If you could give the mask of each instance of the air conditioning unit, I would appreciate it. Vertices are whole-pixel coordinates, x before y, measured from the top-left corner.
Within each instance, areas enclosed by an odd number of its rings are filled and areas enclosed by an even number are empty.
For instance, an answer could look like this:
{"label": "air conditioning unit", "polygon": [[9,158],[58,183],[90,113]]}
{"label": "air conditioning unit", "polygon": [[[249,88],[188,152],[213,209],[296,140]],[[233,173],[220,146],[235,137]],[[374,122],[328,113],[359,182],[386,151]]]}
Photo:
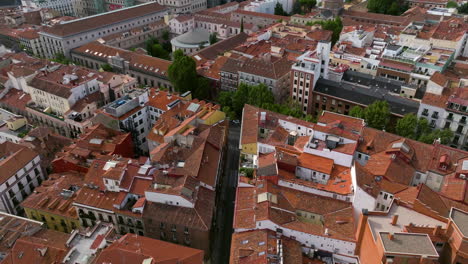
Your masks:
{"label": "air conditioning unit", "polygon": [[462,179],[466,180],[467,178],[465,174],[460,174],[459,178]]}

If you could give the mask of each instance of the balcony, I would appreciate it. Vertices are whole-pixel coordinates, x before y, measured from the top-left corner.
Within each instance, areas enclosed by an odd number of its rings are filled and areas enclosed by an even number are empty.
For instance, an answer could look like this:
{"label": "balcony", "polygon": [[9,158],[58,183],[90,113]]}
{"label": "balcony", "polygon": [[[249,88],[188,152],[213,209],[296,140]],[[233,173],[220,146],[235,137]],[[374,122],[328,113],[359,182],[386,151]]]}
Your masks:
{"label": "balcony", "polygon": [[438,113],[434,113],[430,116],[434,119],[438,119],[439,117]]}
{"label": "balcony", "polygon": [[428,111],[423,111],[421,114],[421,115],[426,116],[428,116]]}

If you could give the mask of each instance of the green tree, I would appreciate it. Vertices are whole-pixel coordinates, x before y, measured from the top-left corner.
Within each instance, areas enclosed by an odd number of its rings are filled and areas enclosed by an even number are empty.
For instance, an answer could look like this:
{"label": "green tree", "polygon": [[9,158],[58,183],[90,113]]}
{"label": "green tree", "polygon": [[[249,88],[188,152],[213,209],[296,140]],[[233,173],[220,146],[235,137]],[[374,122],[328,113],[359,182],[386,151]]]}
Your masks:
{"label": "green tree", "polygon": [[284,16],[288,14],[285,12],[281,3],[277,2],[275,6],[274,13],[275,15]]}
{"label": "green tree", "polygon": [[316,6],[317,2],[316,0],[299,0],[299,1],[303,10],[304,8],[306,12],[310,12],[312,8],[314,8]]}
{"label": "green tree", "polygon": [[399,15],[400,11],[400,7],[398,3],[397,2],[393,2],[390,6],[387,12],[388,14],[393,15]]}
{"label": "green tree", "polygon": [[151,56],[163,59],[170,60],[169,52],[163,48],[161,44],[154,44],[152,47],[151,52]]}
{"label": "green tree", "polygon": [[111,65],[107,63],[106,63],[102,65],[101,68],[103,71],[109,72],[113,72],[113,69]]}
{"label": "green tree", "polygon": [[151,37],[146,41],[145,45],[146,43],[146,47],[147,55],[148,53],[151,57],[153,53],[153,51],[152,50],[154,45],[159,43],[158,40],[153,37]]}
{"label": "green tree", "polygon": [[211,34],[210,33],[209,39],[210,45],[215,44],[218,40],[216,32],[215,32]]}
{"label": "green tree", "polygon": [[194,85],[194,80],[197,80],[196,64],[193,58],[185,55],[183,53],[181,50],[177,50],[174,54],[174,59],[173,63],[169,66],[168,73],[169,79],[177,92],[183,93],[187,91],[193,91],[196,86],[196,81]]}
{"label": "green tree", "polygon": [[452,1],[448,1],[446,7],[449,8],[458,8],[458,6],[457,2]]}
{"label": "green tree", "polygon": [[374,13],[378,13],[394,15],[399,15],[405,12],[409,7],[407,3],[401,0],[368,0],[367,3],[367,7],[368,11]]}
{"label": "green tree", "polygon": [[332,35],[331,41],[333,46],[339,39],[341,31],[342,31],[343,25],[340,17],[336,17],[335,19],[331,20],[309,22],[305,25],[311,25],[320,24],[324,30],[329,30],[333,32]]}
{"label": "green tree", "polygon": [[462,5],[458,7],[458,13],[463,14],[468,14],[468,2],[466,3],[465,3]]}
{"label": "green tree", "polygon": [[387,102],[385,101],[375,101],[375,102],[369,105],[364,111],[364,117],[368,126],[374,128],[382,130],[387,126],[389,120],[390,114],[389,106]]}
{"label": "green tree", "polygon": [[173,53],[173,59],[174,61],[177,60],[177,59],[182,57],[185,56],[182,50],[179,49],[177,50]]}
{"label": "green tree", "polygon": [[57,53],[54,55],[54,59],[51,59],[51,61],[54,61],[62,64],[66,64],[67,65],[71,63],[71,61],[66,57],[65,56],[63,53]]}
{"label": "green tree", "polygon": [[418,122],[417,116],[411,113],[407,114],[402,118],[397,121],[396,130],[396,134],[407,138],[411,138],[414,139]]}
{"label": "green tree", "polygon": [[453,132],[447,129],[442,130],[438,129],[435,129],[429,133],[422,135],[418,140],[421,142],[428,144],[433,144],[435,140],[436,140],[440,139],[440,143],[445,144],[449,143],[453,135]]}
{"label": "green tree", "polygon": [[362,108],[358,106],[354,106],[350,109],[349,114],[350,116],[358,118],[364,118],[364,112],[363,108]]}
{"label": "green tree", "polygon": [[293,16],[295,14],[303,14],[301,5],[300,1],[294,1],[292,12]]}
{"label": "green tree", "polygon": [[170,34],[168,30],[167,30],[165,30],[162,35],[162,39],[167,42],[168,40],[169,42]]}
{"label": "green tree", "polygon": [[210,97],[210,83],[208,79],[204,77],[198,77],[196,81],[196,88],[193,92],[193,96],[196,98],[201,99],[209,99]]}
{"label": "green tree", "polygon": [[424,118],[420,118],[417,123],[417,126],[415,135],[415,139],[419,140],[422,136],[427,134],[431,133],[431,129],[428,120]]}

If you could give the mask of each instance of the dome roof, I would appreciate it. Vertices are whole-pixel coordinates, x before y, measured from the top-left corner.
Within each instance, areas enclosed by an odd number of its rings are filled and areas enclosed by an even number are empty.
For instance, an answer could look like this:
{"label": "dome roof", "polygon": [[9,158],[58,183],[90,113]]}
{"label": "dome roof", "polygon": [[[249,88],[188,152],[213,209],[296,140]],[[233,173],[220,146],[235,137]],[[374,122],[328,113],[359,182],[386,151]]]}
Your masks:
{"label": "dome roof", "polygon": [[210,34],[208,31],[201,29],[195,29],[195,30],[187,32],[175,38],[178,42],[185,44],[198,45],[209,41]]}

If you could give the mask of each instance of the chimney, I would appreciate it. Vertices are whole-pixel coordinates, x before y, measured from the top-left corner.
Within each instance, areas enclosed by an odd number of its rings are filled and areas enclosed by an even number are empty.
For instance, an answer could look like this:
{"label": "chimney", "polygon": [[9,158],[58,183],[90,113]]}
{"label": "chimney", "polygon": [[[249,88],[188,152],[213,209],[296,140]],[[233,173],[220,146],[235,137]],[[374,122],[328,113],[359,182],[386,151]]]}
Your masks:
{"label": "chimney", "polygon": [[433,236],[438,236],[440,235],[442,230],[442,226],[441,225],[437,225],[434,229],[433,232]]}
{"label": "chimney", "polygon": [[394,240],[394,235],[391,231],[389,234],[388,232],[388,239],[390,240]]}
{"label": "chimney", "polygon": [[391,223],[394,227],[397,223],[398,219],[398,214],[394,214],[396,215],[393,215]]}

